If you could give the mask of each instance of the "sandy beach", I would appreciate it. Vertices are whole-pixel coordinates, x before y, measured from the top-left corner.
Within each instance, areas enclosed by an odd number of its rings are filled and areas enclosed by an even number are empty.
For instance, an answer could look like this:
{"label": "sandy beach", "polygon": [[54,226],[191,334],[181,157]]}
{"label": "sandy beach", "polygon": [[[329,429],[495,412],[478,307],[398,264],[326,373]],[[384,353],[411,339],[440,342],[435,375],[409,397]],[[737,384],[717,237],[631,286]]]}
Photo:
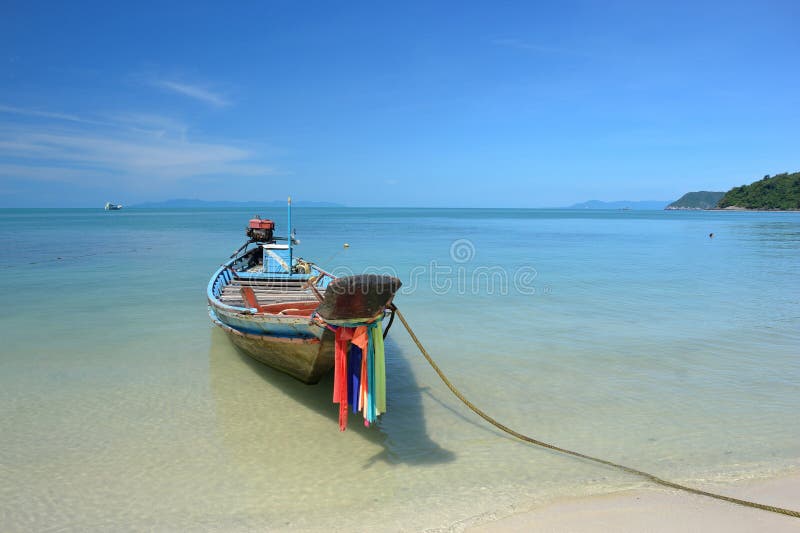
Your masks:
{"label": "sandy beach", "polygon": [[[800,519],[736,505],[696,495],[654,487],[583,498],[560,500],[494,521],[478,523],[465,530],[473,533],[516,532],[528,531],[547,532],[676,532],[706,532],[710,531],[743,532],[767,531],[774,532],[800,532]],[[705,487],[727,495],[800,511],[800,473],[776,479],[744,482],[734,486],[713,488]]]}

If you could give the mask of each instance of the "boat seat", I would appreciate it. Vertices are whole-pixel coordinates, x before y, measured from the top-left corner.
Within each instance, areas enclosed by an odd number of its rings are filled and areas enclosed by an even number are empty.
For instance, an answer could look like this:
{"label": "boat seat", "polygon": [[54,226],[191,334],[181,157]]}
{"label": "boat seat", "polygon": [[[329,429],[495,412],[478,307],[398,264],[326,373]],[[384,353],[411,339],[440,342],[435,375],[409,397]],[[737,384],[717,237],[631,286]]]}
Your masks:
{"label": "boat seat", "polygon": [[315,311],[319,304],[317,301],[306,301],[296,302],[285,302],[272,304],[260,307],[260,310],[265,313],[292,316],[310,317],[313,312]]}
{"label": "boat seat", "polygon": [[259,303],[254,291],[251,287],[242,286],[240,289],[241,296],[245,303],[249,308],[256,308],[260,313],[262,307]]}
{"label": "boat seat", "polygon": [[317,301],[305,301],[283,302],[266,305],[259,304],[255,291],[250,287],[241,286],[240,291],[241,295],[244,302],[247,307],[257,309],[259,313],[275,314],[279,315],[294,316],[310,317],[319,304]]}

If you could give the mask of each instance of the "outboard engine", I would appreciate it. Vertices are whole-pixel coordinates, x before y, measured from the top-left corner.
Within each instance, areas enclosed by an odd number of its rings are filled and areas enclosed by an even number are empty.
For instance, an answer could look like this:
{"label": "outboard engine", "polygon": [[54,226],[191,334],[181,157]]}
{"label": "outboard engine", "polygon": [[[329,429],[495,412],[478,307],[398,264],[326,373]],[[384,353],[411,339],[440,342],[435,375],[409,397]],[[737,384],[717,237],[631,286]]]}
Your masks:
{"label": "outboard engine", "polygon": [[275,226],[274,221],[267,219],[261,219],[258,215],[249,221],[249,224],[246,230],[246,235],[250,238],[252,242],[260,242],[269,243],[273,241],[273,234]]}

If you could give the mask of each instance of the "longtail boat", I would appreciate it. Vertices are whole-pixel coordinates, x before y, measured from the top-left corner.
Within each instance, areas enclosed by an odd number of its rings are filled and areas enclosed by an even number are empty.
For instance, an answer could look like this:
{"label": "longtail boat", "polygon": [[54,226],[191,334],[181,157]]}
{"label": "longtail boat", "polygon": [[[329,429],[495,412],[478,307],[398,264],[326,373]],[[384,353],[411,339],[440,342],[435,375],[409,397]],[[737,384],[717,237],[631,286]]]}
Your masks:
{"label": "longtail boat", "polygon": [[397,278],[378,275],[357,275],[337,278],[312,262],[293,257],[293,248],[297,244],[291,224],[291,199],[289,199],[288,237],[275,237],[275,221],[256,217],[250,220],[246,232],[248,239],[211,277],[207,290],[210,319],[224,331],[235,345],[253,358],[309,384],[315,383],[335,366],[335,328],[380,322],[391,311],[393,298],[402,283]]}

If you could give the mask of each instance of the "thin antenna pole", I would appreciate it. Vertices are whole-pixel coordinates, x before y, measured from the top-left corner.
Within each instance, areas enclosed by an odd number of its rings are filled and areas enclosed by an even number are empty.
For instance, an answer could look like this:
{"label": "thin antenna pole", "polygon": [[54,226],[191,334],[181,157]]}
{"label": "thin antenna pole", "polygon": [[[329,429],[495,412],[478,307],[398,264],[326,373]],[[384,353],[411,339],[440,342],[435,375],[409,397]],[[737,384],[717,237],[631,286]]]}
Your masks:
{"label": "thin antenna pole", "polygon": [[287,237],[289,254],[289,265],[291,269],[293,259],[292,256],[292,235],[291,212],[291,198],[289,195],[288,200],[288,220],[287,229],[288,233]]}

